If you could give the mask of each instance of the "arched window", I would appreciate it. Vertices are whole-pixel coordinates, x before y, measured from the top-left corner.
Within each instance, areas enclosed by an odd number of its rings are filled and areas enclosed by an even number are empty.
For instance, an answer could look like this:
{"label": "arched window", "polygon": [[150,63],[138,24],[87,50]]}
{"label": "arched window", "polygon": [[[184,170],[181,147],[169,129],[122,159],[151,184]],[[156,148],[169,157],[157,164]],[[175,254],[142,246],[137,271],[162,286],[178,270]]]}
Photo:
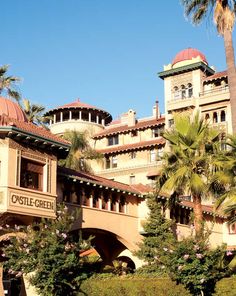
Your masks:
{"label": "arched window", "polygon": [[205,120],[209,120],[210,118],[209,114],[207,113],[205,116]]}
{"label": "arched window", "polygon": [[191,83],[189,83],[188,86],[188,97],[191,98],[193,94],[193,88]]}
{"label": "arched window", "polygon": [[214,112],[213,115],[213,123],[217,123],[218,121],[218,117],[217,112]]}
{"label": "arched window", "polygon": [[174,90],[174,99],[179,99],[180,94],[179,91],[178,87],[176,85],[173,90]]}
{"label": "arched window", "polygon": [[181,85],[181,98],[184,99],[186,98],[186,89],[184,85]]}
{"label": "arched window", "polygon": [[221,122],[225,122],[226,120],[226,115],[224,110],[222,110],[221,113],[220,117],[221,121]]}

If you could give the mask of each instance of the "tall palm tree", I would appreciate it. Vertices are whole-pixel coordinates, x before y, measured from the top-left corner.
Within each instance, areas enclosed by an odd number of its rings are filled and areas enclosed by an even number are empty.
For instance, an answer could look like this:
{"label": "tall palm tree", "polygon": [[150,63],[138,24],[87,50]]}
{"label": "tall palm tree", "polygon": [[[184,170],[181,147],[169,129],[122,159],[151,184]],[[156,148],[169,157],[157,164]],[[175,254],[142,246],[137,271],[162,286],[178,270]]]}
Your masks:
{"label": "tall palm tree", "polygon": [[232,32],[234,25],[235,20],[236,4],[236,0],[181,0],[181,1],[185,8],[185,12],[186,16],[190,17],[194,25],[201,23],[203,19],[213,12],[214,22],[216,26],[218,32],[224,39],[225,53],[226,57],[228,80],[230,96],[231,106],[232,125],[233,133],[236,133],[236,77],[235,64],[234,51],[232,39]]}
{"label": "tall palm tree", "polygon": [[215,147],[219,133],[218,131],[209,128],[206,122],[200,119],[198,114],[191,119],[188,114],[182,114],[175,118],[175,124],[174,129],[164,132],[164,138],[168,140],[169,146],[169,150],[165,155],[163,161],[164,161],[162,170],[158,181],[160,185],[159,191],[159,195],[171,197],[173,195],[186,195],[191,196],[193,203],[194,221],[196,236],[200,236],[203,230],[202,199],[209,198],[211,194],[210,189],[211,179],[214,172],[210,164],[213,163]]}
{"label": "tall palm tree", "polygon": [[23,99],[22,104],[22,108],[24,111],[27,117],[28,121],[38,125],[46,126],[44,125],[48,122],[48,118],[43,115],[44,110],[45,112],[45,108],[44,106],[31,103],[28,99]]}
{"label": "tall palm tree", "polygon": [[7,65],[2,65],[4,66],[0,66],[0,95],[4,94],[5,92],[10,98],[14,98],[18,103],[20,99],[20,94],[15,88],[16,84],[20,81],[20,78],[13,76],[6,76],[9,66]]}

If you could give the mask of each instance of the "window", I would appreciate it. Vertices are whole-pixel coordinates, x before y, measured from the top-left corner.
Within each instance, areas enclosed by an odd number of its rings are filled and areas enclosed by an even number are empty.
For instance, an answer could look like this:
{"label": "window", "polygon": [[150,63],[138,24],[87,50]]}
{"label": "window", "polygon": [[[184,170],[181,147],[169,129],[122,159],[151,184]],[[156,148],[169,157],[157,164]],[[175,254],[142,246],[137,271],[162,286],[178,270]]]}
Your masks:
{"label": "window", "polygon": [[151,149],[153,150],[150,150],[150,160],[151,162],[155,162],[156,160],[156,153],[155,149]]}
{"label": "window", "polygon": [[193,90],[192,85],[190,82],[188,85],[188,96],[190,99],[193,95]]}
{"label": "window", "polygon": [[108,158],[107,156],[105,159],[105,168],[108,169],[111,167],[110,160],[109,156]]}
{"label": "window", "polygon": [[21,167],[20,182],[20,186],[26,188],[43,191],[43,174],[44,164],[39,163],[28,159],[22,158],[21,161]]}
{"label": "window", "polygon": [[161,127],[157,127],[153,129],[152,130],[152,137],[158,137],[162,136],[164,131],[164,127],[162,125]]}
{"label": "window", "polygon": [[168,122],[169,128],[173,126],[174,124],[174,119],[169,119]]}
{"label": "window", "polygon": [[118,135],[116,135],[108,137],[108,146],[115,145],[119,144],[119,140]]}
{"label": "window", "polygon": [[136,157],[136,151],[132,151],[131,153],[130,151],[130,159],[135,159]]}
{"label": "window", "polygon": [[205,120],[209,120],[210,118],[209,114],[207,113],[205,116]]}
{"label": "window", "polygon": [[236,223],[229,225],[229,234],[236,234]]}
{"label": "window", "polygon": [[129,182],[130,180],[130,185],[135,184],[135,176],[134,175],[130,175],[130,176],[129,180],[130,178]]}
{"label": "window", "polygon": [[224,110],[222,111],[221,112],[220,119],[221,117],[221,122],[225,122],[226,120],[226,115]]}
{"label": "window", "polygon": [[116,168],[117,166],[117,156],[112,156],[111,159],[111,166],[112,168]]}
{"label": "window", "polygon": [[175,86],[174,89],[174,99],[180,99],[181,97],[180,92],[177,86]]}
{"label": "window", "polygon": [[138,131],[136,130],[132,130],[131,133],[131,137],[136,137],[138,135]]}
{"label": "window", "polygon": [[218,121],[218,116],[216,112],[214,112],[213,115],[213,123],[217,123]]}
{"label": "window", "polygon": [[157,154],[157,159],[160,159],[163,155],[163,147],[159,148],[158,147]]}
{"label": "window", "polygon": [[184,99],[186,98],[186,89],[184,85],[182,85],[181,88],[181,98]]}

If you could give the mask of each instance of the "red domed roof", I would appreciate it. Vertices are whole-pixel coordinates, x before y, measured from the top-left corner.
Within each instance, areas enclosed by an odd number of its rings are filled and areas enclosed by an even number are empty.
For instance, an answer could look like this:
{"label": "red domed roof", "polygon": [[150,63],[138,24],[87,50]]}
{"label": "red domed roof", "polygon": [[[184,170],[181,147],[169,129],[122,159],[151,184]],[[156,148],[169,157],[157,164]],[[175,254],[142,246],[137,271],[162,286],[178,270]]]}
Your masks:
{"label": "red domed roof", "polygon": [[24,112],[21,108],[18,103],[14,102],[9,99],[2,97],[0,97],[0,115],[5,115],[11,118],[15,119],[19,121],[28,122],[27,118]]}
{"label": "red domed roof", "polygon": [[179,62],[187,60],[192,60],[192,58],[200,57],[202,61],[208,64],[205,56],[199,50],[192,48],[188,48],[179,52],[175,57],[172,62],[172,66],[173,65]]}

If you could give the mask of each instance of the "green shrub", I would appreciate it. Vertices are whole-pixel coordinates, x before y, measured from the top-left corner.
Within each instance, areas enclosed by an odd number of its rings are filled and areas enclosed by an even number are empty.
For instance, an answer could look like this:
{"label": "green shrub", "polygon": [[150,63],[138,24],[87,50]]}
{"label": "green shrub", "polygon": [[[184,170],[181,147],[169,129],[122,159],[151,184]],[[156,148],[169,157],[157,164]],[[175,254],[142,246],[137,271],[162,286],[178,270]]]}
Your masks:
{"label": "green shrub", "polygon": [[230,278],[225,278],[219,281],[216,285],[215,293],[212,295],[217,296],[235,296],[236,294],[236,277],[234,276]]}
{"label": "green shrub", "polygon": [[84,281],[81,286],[78,295],[79,296],[85,295],[94,296],[150,296],[156,295],[161,296],[190,296],[191,294],[187,291],[186,291],[182,285],[177,285],[168,278],[144,278],[146,277],[141,278],[133,276],[134,277],[127,277],[123,278],[119,277],[111,277],[108,279],[97,279],[94,277]]}

